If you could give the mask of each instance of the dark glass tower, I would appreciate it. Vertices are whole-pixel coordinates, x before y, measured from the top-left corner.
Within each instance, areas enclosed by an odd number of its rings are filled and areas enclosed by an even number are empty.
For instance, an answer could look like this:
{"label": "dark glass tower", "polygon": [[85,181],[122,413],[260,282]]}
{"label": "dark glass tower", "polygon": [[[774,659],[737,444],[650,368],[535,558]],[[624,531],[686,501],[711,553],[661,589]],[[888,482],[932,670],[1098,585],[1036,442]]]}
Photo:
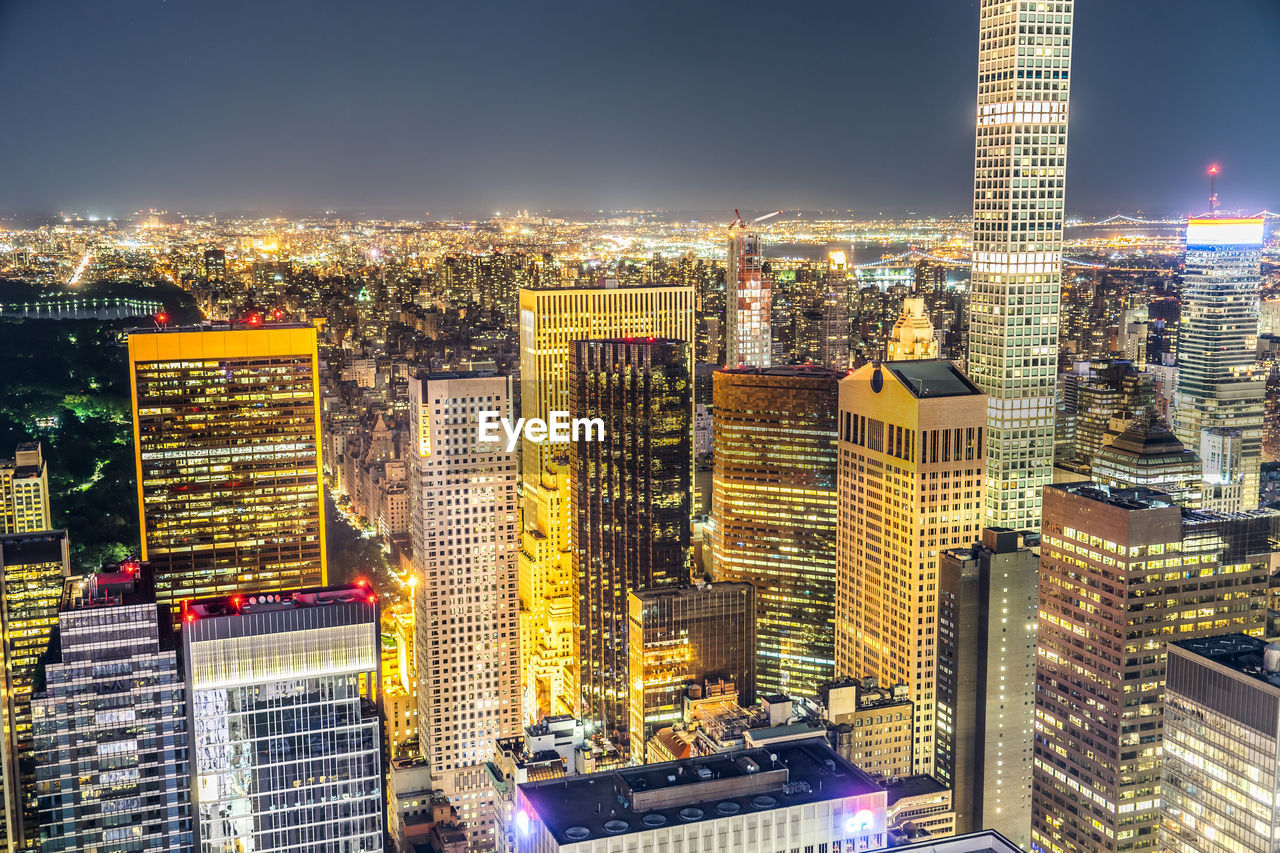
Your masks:
{"label": "dark glass tower", "polygon": [[577,341],[571,365],[570,415],[574,418],[599,418],[603,425],[603,441],[578,440],[573,449],[570,506],[574,574],[579,587],[578,612],[582,690],[587,717],[602,724],[604,733],[625,742],[629,722],[628,697],[629,648],[627,638],[628,594],[636,590],[685,584],[690,580],[690,537],[692,442],[692,383],[688,343],[665,339]]}
{"label": "dark glass tower", "polygon": [[717,581],[750,582],[757,590],[756,666],[758,691],[762,696],[778,693],[810,698],[834,675],[834,619],[836,574],[837,437],[838,379],[840,374],[823,366],[725,369],[714,373],[714,470],[710,538],[713,573]]}

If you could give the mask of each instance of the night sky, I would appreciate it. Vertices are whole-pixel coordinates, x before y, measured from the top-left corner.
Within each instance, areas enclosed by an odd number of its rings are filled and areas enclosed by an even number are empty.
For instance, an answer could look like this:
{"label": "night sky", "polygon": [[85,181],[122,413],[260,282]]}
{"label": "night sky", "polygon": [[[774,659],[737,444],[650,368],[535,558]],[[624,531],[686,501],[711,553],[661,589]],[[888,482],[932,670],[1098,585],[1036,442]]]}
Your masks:
{"label": "night sky", "polygon": [[[860,215],[970,211],[978,0],[851,0],[771,2],[682,0],[327,2],[192,0],[0,0],[0,211],[120,214],[151,207],[185,211],[321,209],[411,215],[488,214],[496,210],[838,208]],[[1200,211],[1208,192],[1203,170],[1220,160],[1223,207],[1280,208],[1280,2],[1269,0],[1077,0],[1067,204],[1071,214]]]}

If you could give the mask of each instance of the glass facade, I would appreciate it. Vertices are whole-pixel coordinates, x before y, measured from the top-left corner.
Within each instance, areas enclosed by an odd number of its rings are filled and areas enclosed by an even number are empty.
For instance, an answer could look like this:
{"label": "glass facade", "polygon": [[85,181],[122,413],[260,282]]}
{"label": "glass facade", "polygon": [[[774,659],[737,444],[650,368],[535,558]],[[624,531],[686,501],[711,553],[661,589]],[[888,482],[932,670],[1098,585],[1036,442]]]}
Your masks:
{"label": "glass facade", "polygon": [[726,286],[727,365],[734,366],[770,367],[772,350],[771,323],[772,283],[764,273],[760,234],[744,232],[732,234],[728,242],[728,264]]}
{"label": "glass facade", "polygon": [[199,853],[324,850],[347,853],[383,851],[384,806],[380,721],[371,697],[380,683],[379,618],[375,595],[358,586],[289,593],[239,596],[186,603],[181,614],[192,755],[192,786]]}
{"label": "glass facade", "polygon": [[757,691],[761,696],[781,693],[812,698],[834,672],[835,565],[836,559],[836,448],[837,372],[823,367],[800,366],[716,371],[713,377],[713,468],[711,517],[708,525],[712,574],[716,581],[749,582],[756,588],[756,653]]}
{"label": "glass facade", "polygon": [[1256,361],[1261,273],[1263,220],[1206,219],[1189,221],[1178,345],[1178,366],[1173,425],[1178,438],[1189,448],[1202,448],[1202,432],[1239,430],[1239,465],[1232,466],[1228,477],[1214,477],[1215,466],[1205,465],[1204,507],[1226,511],[1254,510],[1258,504],[1266,375]]}
{"label": "glass facade", "polygon": [[968,362],[968,374],[989,398],[984,525],[1020,530],[1038,530],[1041,516],[1041,489],[1052,477],[1069,91],[1074,2],[981,0],[974,194],[974,224]]}
{"label": "glass facade", "polygon": [[574,574],[579,588],[577,623],[581,626],[580,653],[583,699],[588,718],[602,724],[604,732],[625,745],[629,722],[629,648],[627,639],[628,595],[635,590],[688,584],[691,565],[690,526],[692,491],[692,374],[689,364],[689,345],[681,340],[578,341],[571,367],[570,415],[574,418],[600,418],[604,425],[603,441],[579,441],[573,445],[570,516]]}
{"label": "glass facade", "polygon": [[133,333],[129,340],[134,399],[135,436],[144,558],[154,566],[158,601],[169,604],[187,598],[271,589],[295,589],[324,583],[324,510],[320,478],[316,336],[312,327],[283,326],[245,329]]}
{"label": "glass facade", "polygon": [[0,752],[4,781],[5,840],[12,847],[37,845],[38,831],[31,696],[42,674],[41,660],[48,652],[69,567],[67,531],[46,532],[0,536],[0,614],[2,618],[5,677],[3,696],[3,725],[5,736]]}
{"label": "glass facade", "polygon": [[755,625],[754,589],[750,584],[724,582],[673,589],[634,590],[629,597],[629,704],[632,759],[643,763],[645,753],[644,744],[659,728],[682,720],[682,699],[688,686],[721,679],[735,684],[741,705],[754,701]]}
{"label": "glass facade", "polygon": [[[537,444],[524,439],[521,454],[522,500],[521,542],[518,563],[521,628],[520,646],[522,681],[526,694],[527,723],[550,713],[580,713],[577,607],[578,586],[574,577],[571,544],[573,521],[568,514],[570,464],[566,446],[547,442]],[[605,278],[598,287],[532,287],[520,289],[520,414],[527,419],[549,419],[551,411],[567,411],[571,403],[570,364],[577,341],[610,339],[628,335],[677,339],[691,344],[695,340],[694,285],[626,286]]]}
{"label": "glass facade", "polygon": [[1169,646],[1167,690],[1164,709],[1160,849],[1172,853],[1270,853],[1280,847],[1280,815],[1275,807],[1280,800],[1280,675],[1265,666],[1266,644],[1255,637],[1228,635]]}
{"label": "glass facade", "polygon": [[192,831],[184,690],[175,649],[170,642],[168,616],[133,590],[134,574],[115,576],[115,584],[98,583],[103,574],[82,585],[78,603],[67,605],[59,617],[60,658],[45,667],[46,687],[32,701],[41,852],[80,851],[87,853],[122,853],[191,850]]}

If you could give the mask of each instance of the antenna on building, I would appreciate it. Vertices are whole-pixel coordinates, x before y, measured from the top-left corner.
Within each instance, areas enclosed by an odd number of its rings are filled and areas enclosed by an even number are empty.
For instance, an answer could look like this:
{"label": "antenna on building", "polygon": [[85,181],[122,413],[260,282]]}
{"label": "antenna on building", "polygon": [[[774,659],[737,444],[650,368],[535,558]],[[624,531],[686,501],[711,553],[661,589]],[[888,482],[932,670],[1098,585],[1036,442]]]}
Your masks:
{"label": "antenna on building", "polygon": [[1216,179],[1221,170],[1217,163],[1212,163],[1207,171],[1210,178],[1210,186],[1211,192],[1209,200],[1210,206],[1210,215],[1216,215],[1220,206],[1219,198],[1216,189]]}

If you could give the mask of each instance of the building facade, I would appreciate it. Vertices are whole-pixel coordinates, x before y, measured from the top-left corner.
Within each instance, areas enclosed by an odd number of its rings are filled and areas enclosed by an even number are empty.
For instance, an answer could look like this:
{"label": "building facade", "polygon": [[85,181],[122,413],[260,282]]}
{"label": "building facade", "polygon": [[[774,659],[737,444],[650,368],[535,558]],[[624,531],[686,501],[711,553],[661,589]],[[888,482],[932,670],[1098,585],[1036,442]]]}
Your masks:
{"label": "building facade", "polygon": [[1074,1],[1047,2],[981,0],[976,125],[973,260],[970,302],[968,374],[989,399],[983,526],[1035,531],[1039,528],[1041,488],[1052,480],[1056,372],[1057,368],[1068,116]]}
{"label": "building facade", "polygon": [[572,397],[569,410],[572,419],[600,419],[604,427],[601,439],[573,443],[570,501],[572,567],[578,584],[576,621],[580,628],[581,686],[587,719],[600,723],[605,734],[625,745],[630,723],[629,694],[628,594],[638,590],[685,585],[690,581],[691,562],[690,527],[692,492],[692,373],[688,360],[689,346],[681,340],[653,339],[578,341],[571,367]]}
{"label": "building facade", "polygon": [[771,281],[765,274],[760,234],[744,231],[731,233],[728,243],[728,268],[726,277],[725,314],[727,345],[727,365],[731,367],[750,366],[765,368],[770,367],[772,355],[771,315],[772,293]]}
{"label": "building facade", "polygon": [[48,474],[39,441],[19,443],[16,448],[14,458],[9,460],[0,460],[0,535],[35,532],[48,530],[52,527],[48,485]]}
{"label": "building facade", "polygon": [[688,686],[712,681],[733,682],[743,702],[752,702],[755,694],[755,640],[756,620],[754,588],[746,583],[721,582],[684,587],[632,590],[628,600],[629,705],[632,758],[643,762],[645,742],[660,728],[682,720],[682,699]]}
{"label": "building facade", "polygon": [[1169,644],[1162,744],[1160,850],[1172,853],[1271,853],[1280,843],[1280,814],[1275,807],[1280,791],[1280,646],[1243,634],[1230,634]]}
{"label": "building facade", "polygon": [[[522,442],[522,515],[518,565],[521,619],[521,668],[528,723],[548,714],[578,713],[581,691],[574,604],[579,592],[573,574],[568,515],[570,466],[568,447]],[[522,288],[519,293],[521,415],[527,419],[548,419],[551,411],[569,411],[569,367],[576,341],[653,336],[684,341],[692,348],[695,338],[694,285],[644,287],[622,286],[615,280],[604,280],[599,287],[552,287]]]}
{"label": "building facade", "polygon": [[379,714],[375,701],[380,682],[378,598],[366,587],[355,585],[276,593],[256,593],[182,602],[180,618],[191,751],[191,785],[195,824],[195,852],[220,853],[230,850],[271,850],[286,853],[321,850],[379,853],[384,849],[385,796]]}
{"label": "building facade", "polygon": [[987,398],[951,363],[939,359],[868,364],[840,382],[836,631],[836,673],[838,677],[874,676],[883,684],[907,683],[915,709],[915,773],[933,774],[937,700],[938,559],[943,550],[973,543],[981,528]]}
{"label": "building facade", "polygon": [[146,567],[127,562],[114,570],[91,575],[70,585],[58,618],[58,656],[45,666],[45,688],[32,698],[41,853],[65,851],[191,851],[193,837],[186,701],[169,614],[156,606]]}
{"label": "building facade", "polygon": [[[1178,341],[1178,367],[1173,426],[1179,439],[1188,447],[1200,448],[1204,431],[1240,430],[1239,465],[1221,468],[1205,465],[1205,508],[1226,511],[1255,510],[1258,500],[1266,371],[1256,363],[1264,219],[1192,218],[1188,223],[1186,260]],[[1211,480],[1216,469],[1228,476]]]}
{"label": "building facade", "polygon": [[1277,513],[1224,514],[1179,508],[1168,496],[1142,489],[1114,490],[1091,482],[1047,486],[1041,556],[1032,815],[1032,849],[1057,853],[1111,853],[1156,850],[1160,810],[1160,738],[1165,687],[1166,644],[1172,639],[1190,639],[1227,633],[1259,634],[1265,629],[1271,538],[1277,535]]}
{"label": "building facade", "polygon": [[750,582],[756,589],[756,663],[758,692],[762,695],[782,693],[813,698],[819,684],[831,679],[834,669],[837,372],[821,366],[721,369],[713,375],[713,470],[711,515],[708,525],[712,575],[716,580]]}
{"label": "building facade", "polygon": [[315,327],[299,324],[135,330],[128,339],[143,561],[153,564],[158,602],[172,606],[182,599],[323,585],[326,576],[325,519],[321,464],[317,341]]}
{"label": "building facade", "polygon": [[70,571],[68,533],[60,530],[0,536],[0,629],[3,633],[5,674],[0,712],[3,716],[3,742],[0,746],[0,772],[3,776],[4,842],[11,849],[34,848],[39,842],[39,827],[31,698],[41,674],[43,657],[49,652],[52,634],[56,628],[63,588]]}
{"label": "building facade", "polygon": [[1126,429],[1101,447],[1094,456],[1091,464],[1092,480],[1112,488],[1146,488],[1167,494],[1179,505],[1198,508],[1201,502],[1202,476],[1201,460],[1194,451],[1183,445],[1165,425],[1156,421],[1153,412],[1138,418]]}
{"label": "building facade", "polygon": [[982,541],[970,547],[943,551],[939,569],[938,743],[935,775],[952,790],[957,833],[992,828],[1026,848],[1030,844],[1031,791],[1027,781],[1032,775],[1039,558],[1019,532],[987,528],[982,531]]}
{"label": "building facade", "polygon": [[904,683],[881,689],[874,678],[854,679],[849,677],[819,687],[819,698],[825,722],[832,728],[828,735],[841,755],[877,780],[884,781],[912,776],[915,761],[914,738],[914,706],[909,697],[909,688]]}
{"label": "building facade", "polygon": [[478,427],[482,411],[511,417],[510,380],[489,373],[426,374],[410,381],[410,442],[411,538],[413,551],[415,648],[420,748],[432,766],[433,785],[452,799],[468,829],[473,849],[492,849],[496,831],[492,815],[492,789],[484,767],[498,738],[516,735],[521,728],[516,548],[517,538],[517,460],[503,440],[483,441]]}

